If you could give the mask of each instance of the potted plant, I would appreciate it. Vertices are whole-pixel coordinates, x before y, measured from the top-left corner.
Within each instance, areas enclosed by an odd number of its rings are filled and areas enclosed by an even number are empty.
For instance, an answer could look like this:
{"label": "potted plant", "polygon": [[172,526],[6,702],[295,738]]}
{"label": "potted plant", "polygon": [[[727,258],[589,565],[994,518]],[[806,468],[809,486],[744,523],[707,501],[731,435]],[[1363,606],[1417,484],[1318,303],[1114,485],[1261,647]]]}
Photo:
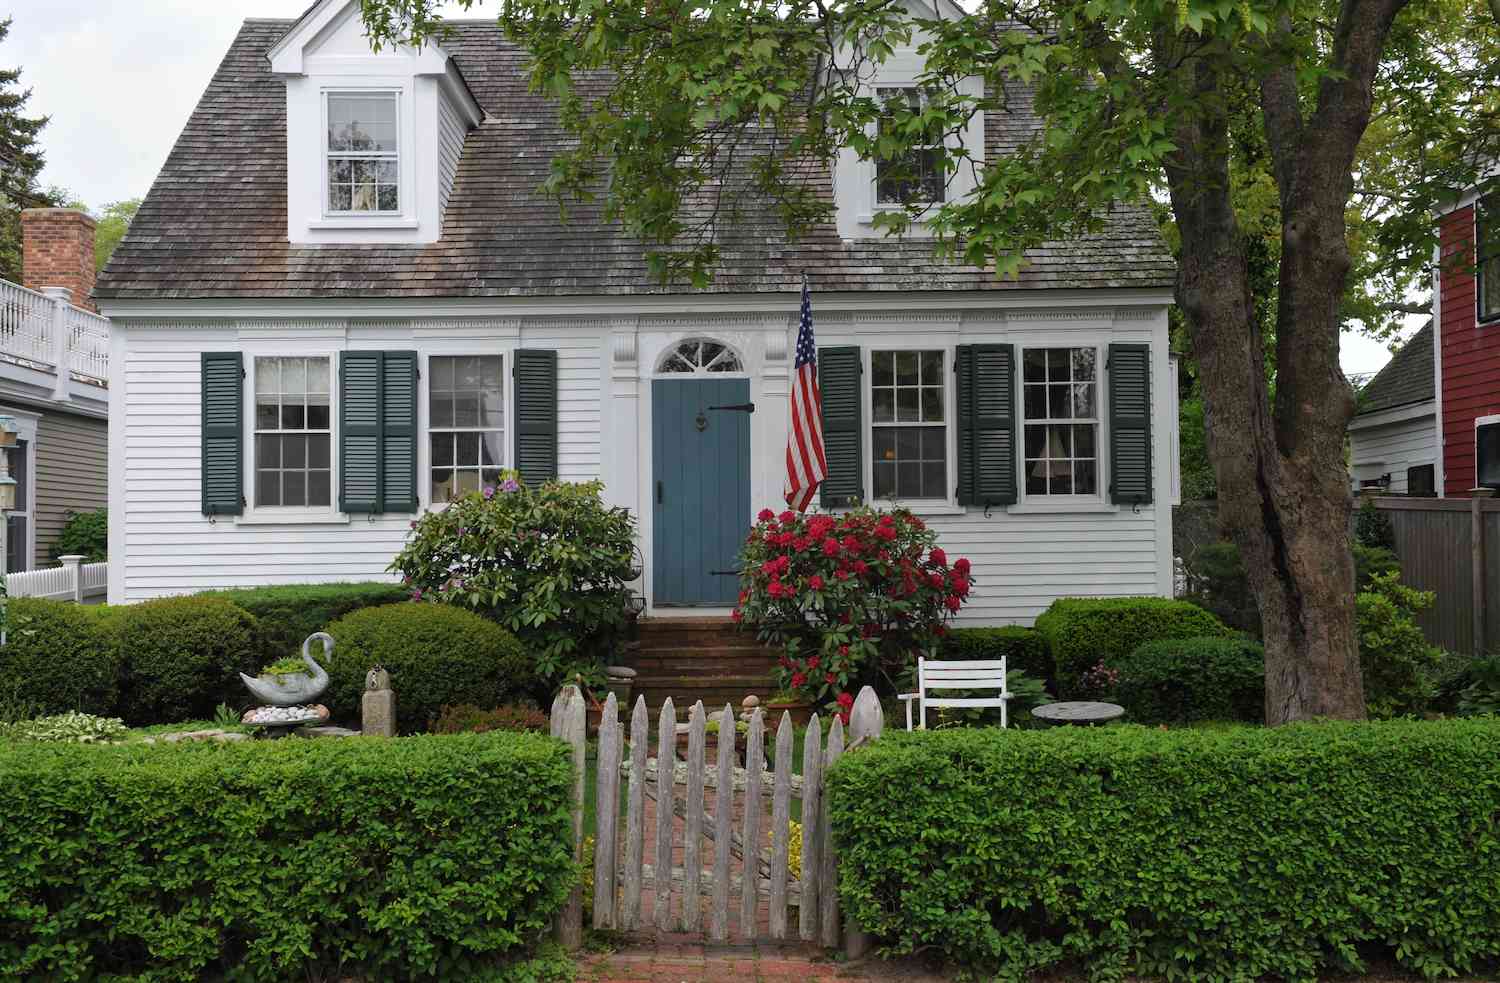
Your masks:
{"label": "potted plant", "polygon": [[810,697],[790,690],[782,690],[772,695],[766,702],[767,732],[772,734],[779,724],[783,713],[790,713],[793,725],[801,727],[808,724],[814,711],[814,705]]}
{"label": "potted plant", "polygon": [[[705,723],[705,762],[710,765],[716,764],[720,739],[721,724],[717,714]],[[745,720],[736,720],[735,735],[734,763],[736,767],[743,766],[749,726]],[[679,730],[677,741],[680,755],[685,759],[690,737],[686,728]]]}

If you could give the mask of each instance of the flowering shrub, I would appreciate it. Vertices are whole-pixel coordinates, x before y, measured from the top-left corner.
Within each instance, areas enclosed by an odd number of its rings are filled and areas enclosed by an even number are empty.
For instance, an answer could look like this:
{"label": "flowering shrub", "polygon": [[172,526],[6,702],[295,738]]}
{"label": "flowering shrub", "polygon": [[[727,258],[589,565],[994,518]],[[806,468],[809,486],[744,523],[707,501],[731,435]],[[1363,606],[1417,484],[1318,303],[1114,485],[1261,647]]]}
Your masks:
{"label": "flowering shrub", "polygon": [[923,521],[904,509],[886,512],[864,507],[838,515],[761,512],[742,553],[742,590],[733,617],[755,631],[762,641],[784,648],[777,679],[782,688],[814,702],[833,700],[845,718],[854,701],[852,693],[862,683],[886,684],[919,654],[935,658],[949,619],[961,609],[974,585],[968,559],[950,562]]}
{"label": "flowering shrub", "polygon": [[607,507],[600,498],[601,484],[552,482],[534,490],[520,483],[513,472],[505,472],[499,485],[488,485],[414,521],[407,544],[391,564],[411,589],[413,598],[461,605],[493,618],[516,635],[535,662],[536,674],[548,688],[565,678],[579,661],[597,662],[606,655],[625,622],[624,583],[629,575],[635,528],[627,510]]}
{"label": "flowering shrub", "polygon": [[1078,696],[1089,699],[1103,699],[1112,695],[1120,681],[1120,674],[1118,670],[1107,665],[1101,661],[1080,675],[1076,688]]}

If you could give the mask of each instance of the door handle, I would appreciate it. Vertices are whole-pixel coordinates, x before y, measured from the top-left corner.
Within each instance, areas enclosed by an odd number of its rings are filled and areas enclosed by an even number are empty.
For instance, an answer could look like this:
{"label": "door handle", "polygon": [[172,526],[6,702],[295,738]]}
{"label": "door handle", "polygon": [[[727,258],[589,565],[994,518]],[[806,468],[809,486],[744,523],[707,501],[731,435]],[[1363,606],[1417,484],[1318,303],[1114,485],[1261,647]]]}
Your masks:
{"label": "door handle", "polygon": [[663,483],[661,480],[657,480],[655,484],[656,492],[656,502],[658,505],[663,503]]}

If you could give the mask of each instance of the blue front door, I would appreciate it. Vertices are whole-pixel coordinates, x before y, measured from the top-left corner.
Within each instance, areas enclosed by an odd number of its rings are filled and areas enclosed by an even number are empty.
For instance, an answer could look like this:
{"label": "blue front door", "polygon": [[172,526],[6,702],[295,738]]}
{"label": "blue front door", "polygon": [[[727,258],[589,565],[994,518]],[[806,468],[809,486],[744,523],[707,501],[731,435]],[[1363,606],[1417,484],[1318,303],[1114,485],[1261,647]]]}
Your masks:
{"label": "blue front door", "polygon": [[736,602],[738,587],[738,554],[751,523],[750,482],[750,433],[749,380],[743,379],[654,379],[652,388],[653,566],[654,603],[658,605],[730,606]]}

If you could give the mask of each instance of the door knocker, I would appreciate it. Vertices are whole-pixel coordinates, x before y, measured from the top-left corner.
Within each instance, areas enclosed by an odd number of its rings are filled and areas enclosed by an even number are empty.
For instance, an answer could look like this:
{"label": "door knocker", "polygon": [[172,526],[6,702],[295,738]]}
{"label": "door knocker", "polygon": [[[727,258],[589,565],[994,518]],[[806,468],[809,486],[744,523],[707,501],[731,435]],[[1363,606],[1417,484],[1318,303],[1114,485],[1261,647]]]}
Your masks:
{"label": "door knocker", "polygon": [[698,432],[702,432],[706,431],[708,424],[708,419],[704,413],[700,410],[695,420],[695,425]]}

